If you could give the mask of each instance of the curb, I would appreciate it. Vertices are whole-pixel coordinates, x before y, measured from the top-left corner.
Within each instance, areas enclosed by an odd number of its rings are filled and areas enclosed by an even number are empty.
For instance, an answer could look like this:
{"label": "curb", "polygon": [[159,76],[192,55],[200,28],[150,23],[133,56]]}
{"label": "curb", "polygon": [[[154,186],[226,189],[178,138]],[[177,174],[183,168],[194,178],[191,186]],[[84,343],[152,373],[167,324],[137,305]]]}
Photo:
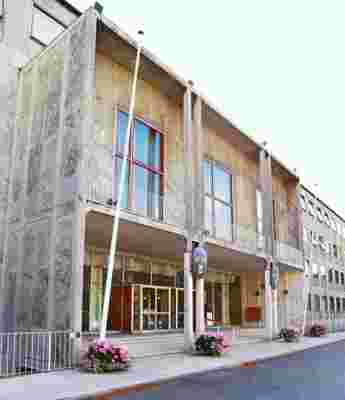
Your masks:
{"label": "curb", "polygon": [[334,339],[332,342],[319,344],[306,348],[294,350],[290,350],[276,355],[259,357],[229,366],[222,366],[210,368],[205,368],[205,369],[192,372],[187,372],[171,377],[156,379],[142,383],[134,384],[112,389],[101,390],[92,394],[83,394],[77,397],[74,396],[70,397],[64,397],[56,400],[112,400],[112,396],[119,396],[134,392],[139,392],[148,389],[153,389],[158,390],[161,384],[164,384],[182,378],[201,375],[207,372],[211,372],[239,368],[255,368],[259,362],[269,361],[287,357],[292,354],[305,352],[309,350],[316,349],[344,341],[345,341],[345,337]]}

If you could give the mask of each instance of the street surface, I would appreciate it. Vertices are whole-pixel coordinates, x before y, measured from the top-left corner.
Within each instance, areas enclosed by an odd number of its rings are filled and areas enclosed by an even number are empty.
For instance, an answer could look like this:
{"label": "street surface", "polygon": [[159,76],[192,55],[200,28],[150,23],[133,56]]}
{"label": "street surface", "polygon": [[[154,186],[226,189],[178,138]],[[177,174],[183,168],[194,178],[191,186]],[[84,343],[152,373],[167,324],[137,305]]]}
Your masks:
{"label": "street surface", "polygon": [[87,400],[113,400],[117,399],[140,400],[216,400],[220,399],[267,400],[341,400],[345,400],[345,341],[297,353],[289,356],[242,366],[237,368],[227,369],[179,378],[165,383],[124,391],[116,391],[112,394],[100,396],[87,397]]}

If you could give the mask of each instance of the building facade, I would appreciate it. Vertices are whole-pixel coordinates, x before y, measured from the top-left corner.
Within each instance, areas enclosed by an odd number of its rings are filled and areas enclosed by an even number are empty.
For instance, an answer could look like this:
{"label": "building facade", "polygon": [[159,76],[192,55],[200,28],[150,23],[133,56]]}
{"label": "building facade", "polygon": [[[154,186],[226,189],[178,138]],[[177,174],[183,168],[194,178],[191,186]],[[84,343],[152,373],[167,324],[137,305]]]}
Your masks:
{"label": "building facade", "polygon": [[[135,118],[131,133],[129,159],[124,161],[123,150],[137,43],[92,7],[81,15],[64,1],[43,1],[27,2],[28,16],[19,44],[6,45],[6,17],[2,51],[8,52],[8,72],[13,78],[13,85],[6,85],[9,108],[1,111],[9,123],[1,133],[1,138],[7,141],[7,151],[3,153],[3,175],[5,182],[2,200],[2,233],[1,310],[3,330],[70,330],[90,334],[99,332],[119,170],[126,161],[126,186],[121,213],[118,247],[113,277],[108,332],[138,333],[186,330],[186,312],[194,330],[201,331],[204,318],[210,324],[265,328],[267,337],[271,338],[279,328],[303,320],[305,299],[302,219],[299,178],[266,149],[242,132],[188,82],[176,75],[145,49],[142,54],[135,106]],[[188,240],[198,241],[207,230],[208,271],[204,279],[193,277],[188,266]],[[28,36],[28,21],[39,21],[48,8],[64,16],[50,19],[63,22],[59,28],[46,22],[34,26]],[[279,288],[271,290],[269,269],[272,263],[279,269]],[[40,25],[46,32],[41,38]],[[14,48],[20,56],[13,57]]]}
{"label": "building facade", "polygon": [[323,202],[311,191],[302,186],[300,195],[301,203],[301,207],[303,211],[303,228],[305,269],[308,277],[309,295],[307,307],[308,324],[317,321],[338,320],[343,318],[345,311],[345,222],[342,218]]}

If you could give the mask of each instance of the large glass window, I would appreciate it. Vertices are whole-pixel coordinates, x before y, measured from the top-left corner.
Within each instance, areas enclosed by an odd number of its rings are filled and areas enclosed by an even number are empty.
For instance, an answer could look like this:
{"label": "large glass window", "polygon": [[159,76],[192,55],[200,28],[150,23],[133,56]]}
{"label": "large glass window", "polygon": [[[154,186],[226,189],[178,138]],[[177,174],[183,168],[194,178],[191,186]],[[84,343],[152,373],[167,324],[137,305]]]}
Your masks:
{"label": "large glass window", "polygon": [[66,26],[36,6],[34,6],[33,11],[33,16],[31,36],[41,44],[46,46],[62,32],[63,32]]}
{"label": "large glass window", "polygon": [[220,238],[232,239],[232,218],[233,214],[232,209],[232,175],[224,168],[214,161],[204,160],[205,197],[205,223],[206,227],[211,233],[213,235]]}
{"label": "large glass window", "polygon": [[[162,155],[162,145],[163,139],[161,133],[139,120],[135,119],[131,129],[129,148],[124,195],[121,207],[133,209],[140,214],[156,219],[162,219],[163,164]],[[128,121],[128,114],[119,110],[117,120],[116,157],[116,171],[117,183],[120,179],[120,175],[124,154],[125,139]]]}

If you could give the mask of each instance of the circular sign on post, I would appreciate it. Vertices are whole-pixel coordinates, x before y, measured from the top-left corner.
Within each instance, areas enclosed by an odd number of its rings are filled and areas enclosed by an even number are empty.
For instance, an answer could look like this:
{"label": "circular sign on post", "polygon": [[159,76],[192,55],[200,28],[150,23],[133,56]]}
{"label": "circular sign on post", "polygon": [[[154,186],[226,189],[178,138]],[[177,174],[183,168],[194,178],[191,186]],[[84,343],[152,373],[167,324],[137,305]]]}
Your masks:
{"label": "circular sign on post", "polygon": [[194,248],[192,255],[192,272],[199,276],[203,276],[207,271],[207,252],[204,247],[203,247],[199,244],[198,246]]}
{"label": "circular sign on post", "polygon": [[279,280],[279,270],[278,265],[271,261],[270,264],[270,283],[272,290],[276,290],[278,288]]}

